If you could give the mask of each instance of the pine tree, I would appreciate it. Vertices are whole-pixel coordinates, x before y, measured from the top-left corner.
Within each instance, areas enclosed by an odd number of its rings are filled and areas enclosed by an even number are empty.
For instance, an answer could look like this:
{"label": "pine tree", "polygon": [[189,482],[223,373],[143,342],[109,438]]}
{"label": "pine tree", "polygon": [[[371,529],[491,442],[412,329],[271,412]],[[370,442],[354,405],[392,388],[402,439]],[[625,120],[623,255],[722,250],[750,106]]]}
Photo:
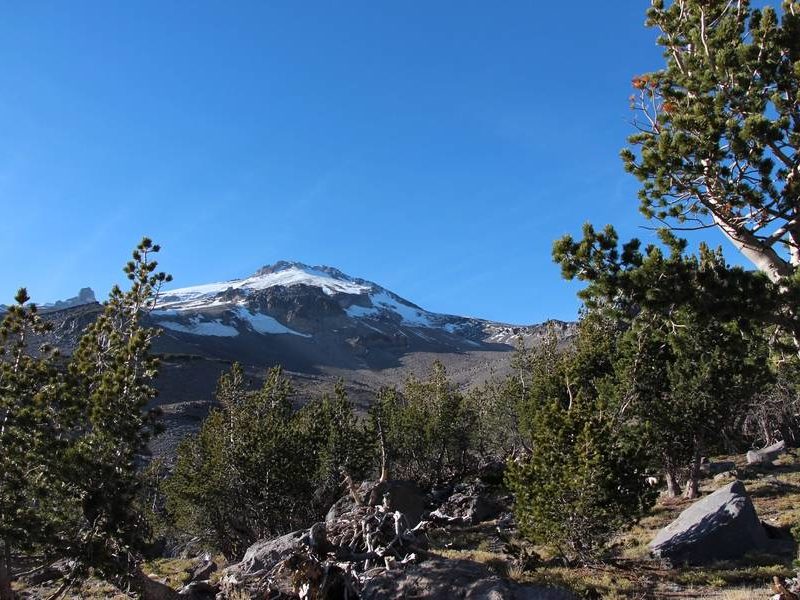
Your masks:
{"label": "pine tree", "polygon": [[713,251],[702,243],[698,256],[685,256],[686,242],[662,230],[661,236],[669,254],[653,244],[642,251],[636,239],[619,248],[616,232],[609,226],[601,233],[586,225],[580,243],[566,236],[554,244],[554,256],[566,278],[579,278],[588,284],[579,294],[589,307],[612,313],[628,331],[620,348],[618,375],[628,397],[630,409],[640,415],[641,421],[651,423],[652,444],[665,468],[670,494],[677,493],[677,472],[688,471],[686,496],[696,496],[700,454],[717,447],[723,433],[742,417],[751,399],[770,382],[764,327],[775,319],[783,293],[763,275],[727,266],[720,250]]}
{"label": "pine tree", "polygon": [[780,16],[773,7],[753,8],[748,0],[654,0],[647,14],[647,25],[659,29],[658,43],[664,48],[665,68],[633,79],[637,133],[629,138],[632,147],[622,152],[626,168],[642,182],[640,208],[644,214],[676,229],[718,228],[757,267],[774,281],[795,275],[800,264],[800,72],[800,2],[784,0]]}
{"label": "pine tree", "polygon": [[151,257],[161,249],[145,237],[133,252],[123,271],[132,283],[128,292],[114,286],[102,313],[83,335],[69,365],[69,374],[74,394],[82,401],[87,420],[75,449],[74,485],[79,489],[82,509],[82,525],[68,552],[77,562],[79,575],[91,568],[99,575],[147,596],[153,583],[141,573],[142,548],[147,532],[147,521],[137,510],[136,497],[139,485],[138,470],[150,433],[144,407],[157,395],[152,383],[157,374],[158,360],[150,354],[151,343],[159,330],[141,326],[142,315],[154,307],[161,286],[172,279],[169,275],[156,271],[157,264]]}
{"label": "pine tree", "polygon": [[615,384],[613,362],[619,333],[613,320],[607,320],[596,314],[588,314],[581,322],[578,337],[572,350],[558,351],[553,340],[534,351],[529,362],[531,371],[521,415],[521,425],[531,445],[528,455],[508,463],[506,481],[515,496],[514,512],[522,534],[534,542],[555,547],[563,557],[591,562],[600,556],[613,535],[633,524],[652,504],[656,495],[645,483],[648,459],[638,425],[626,417]]}
{"label": "pine tree", "polygon": [[448,379],[445,367],[440,361],[435,361],[427,378],[422,380],[412,376],[407,380],[401,394],[394,390],[382,390],[377,401],[371,410],[371,417],[374,431],[383,439],[389,470],[394,478],[409,479],[426,486],[448,482],[464,475],[474,466],[477,446],[476,412],[472,406]]}
{"label": "pine tree", "polygon": [[669,496],[678,495],[678,474],[685,473],[684,497],[697,498],[701,457],[721,448],[724,437],[740,421],[757,392],[768,385],[769,374],[766,339],[759,335],[748,335],[741,330],[736,322],[708,319],[686,308],[676,310],[667,317],[645,309],[638,315],[620,345],[621,357],[617,366],[621,385],[632,414],[646,425],[649,450],[662,460]]}
{"label": "pine tree", "polygon": [[15,305],[11,306],[0,324],[0,547],[0,599],[12,598],[10,583],[10,550],[30,551],[35,548],[49,555],[60,545],[61,538],[78,509],[69,484],[63,479],[64,465],[74,432],[77,414],[62,377],[56,367],[57,353],[45,344],[35,345],[52,327],[39,316],[35,305],[27,305],[30,299],[24,287],[16,294]]}
{"label": "pine tree", "polygon": [[299,410],[296,416],[294,425],[310,456],[310,465],[316,466],[313,473],[314,491],[311,517],[324,514],[342,494],[344,477],[358,482],[374,474],[376,459],[376,438],[357,417],[349,400],[343,381],[339,379],[335,386],[333,396],[326,394],[319,399],[314,399]]}

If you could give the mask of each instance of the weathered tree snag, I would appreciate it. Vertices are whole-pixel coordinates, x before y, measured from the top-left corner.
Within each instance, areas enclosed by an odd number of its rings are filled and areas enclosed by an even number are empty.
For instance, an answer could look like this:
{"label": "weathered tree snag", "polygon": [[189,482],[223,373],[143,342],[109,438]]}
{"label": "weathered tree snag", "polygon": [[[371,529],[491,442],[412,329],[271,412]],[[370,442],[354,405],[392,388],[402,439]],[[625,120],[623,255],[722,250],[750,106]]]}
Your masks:
{"label": "weathered tree snag", "polygon": [[383,423],[382,419],[378,419],[378,437],[381,455],[381,472],[379,482],[384,482],[388,480],[388,465],[385,438],[385,433],[383,427]]}

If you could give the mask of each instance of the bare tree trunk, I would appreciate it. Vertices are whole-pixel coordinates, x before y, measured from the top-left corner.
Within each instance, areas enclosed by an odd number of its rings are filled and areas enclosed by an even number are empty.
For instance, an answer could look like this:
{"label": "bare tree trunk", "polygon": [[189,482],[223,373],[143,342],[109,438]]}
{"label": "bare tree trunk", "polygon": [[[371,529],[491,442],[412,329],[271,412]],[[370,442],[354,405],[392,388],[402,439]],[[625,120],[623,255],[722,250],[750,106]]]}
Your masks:
{"label": "bare tree trunk", "polygon": [[690,467],[686,485],[684,491],[683,497],[687,499],[694,499],[698,497],[699,493],[700,457],[700,450],[695,450]]}
{"label": "bare tree trunk", "polygon": [[383,427],[383,421],[381,417],[378,421],[378,434],[381,456],[381,463],[380,482],[384,482],[388,480],[389,476],[388,470],[386,446],[385,437],[385,433]]}
{"label": "bare tree trunk", "polygon": [[665,468],[665,477],[667,485],[667,497],[671,498],[675,498],[679,496],[680,490],[675,469],[669,460]]}
{"label": "bare tree trunk", "polygon": [[751,233],[745,229],[738,229],[730,225],[721,218],[712,210],[712,216],[716,224],[722,232],[745,257],[772,281],[776,282],[782,277],[791,275],[794,270],[791,262],[783,259],[773,247],[764,245]]}
{"label": "bare tree trunk", "polygon": [[7,540],[2,540],[3,549],[2,556],[0,556],[0,600],[14,600],[15,596],[11,586],[10,546]]}

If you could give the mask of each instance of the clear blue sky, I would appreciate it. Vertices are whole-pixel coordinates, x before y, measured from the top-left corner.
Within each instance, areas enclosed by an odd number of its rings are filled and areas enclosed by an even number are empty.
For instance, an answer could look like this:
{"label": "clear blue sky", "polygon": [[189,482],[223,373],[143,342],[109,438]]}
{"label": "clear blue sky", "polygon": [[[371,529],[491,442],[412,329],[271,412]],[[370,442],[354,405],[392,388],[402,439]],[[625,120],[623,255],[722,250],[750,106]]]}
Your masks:
{"label": "clear blue sky", "polygon": [[145,233],[164,246],[159,260],[181,286],[246,276],[262,265],[284,259],[329,265],[379,283],[430,310],[522,323],[576,316],[576,285],[564,283],[550,257],[551,241],[567,232],[579,233],[582,222],[615,223],[623,236],[651,237],[637,211],[636,182],[623,171],[618,154],[630,132],[628,102],[631,77],[662,64],[654,33],[642,27],[647,0],[555,2],[512,1],[342,2],[133,2],[6,2],[0,16],[0,303],[10,301],[17,287],[24,284],[39,303],[69,297],[88,284],[101,296],[117,281],[131,249]]}

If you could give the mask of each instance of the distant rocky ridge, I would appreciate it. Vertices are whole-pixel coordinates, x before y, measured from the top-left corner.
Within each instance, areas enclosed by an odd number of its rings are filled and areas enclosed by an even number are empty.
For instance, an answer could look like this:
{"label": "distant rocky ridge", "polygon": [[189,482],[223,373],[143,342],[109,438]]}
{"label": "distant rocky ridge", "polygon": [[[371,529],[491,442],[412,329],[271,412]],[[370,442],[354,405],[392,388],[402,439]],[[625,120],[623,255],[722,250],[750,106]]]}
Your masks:
{"label": "distant rocky ridge", "polygon": [[[40,312],[48,312],[62,310],[90,304],[96,304],[97,302],[94,291],[89,287],[81,288],[77,296],[64,300],[60,300],[53,303],[47,303],[36,306]],[[0,314],[7,311],[7,305],[0,304]]]}
{"label": "distant rocky ridge", "polygon": [[90,287],[81,288],[77,296],[68,299],[40,305],[40,310],[45,311],[61,310],[89,304],[98,303],[94,292]]}

